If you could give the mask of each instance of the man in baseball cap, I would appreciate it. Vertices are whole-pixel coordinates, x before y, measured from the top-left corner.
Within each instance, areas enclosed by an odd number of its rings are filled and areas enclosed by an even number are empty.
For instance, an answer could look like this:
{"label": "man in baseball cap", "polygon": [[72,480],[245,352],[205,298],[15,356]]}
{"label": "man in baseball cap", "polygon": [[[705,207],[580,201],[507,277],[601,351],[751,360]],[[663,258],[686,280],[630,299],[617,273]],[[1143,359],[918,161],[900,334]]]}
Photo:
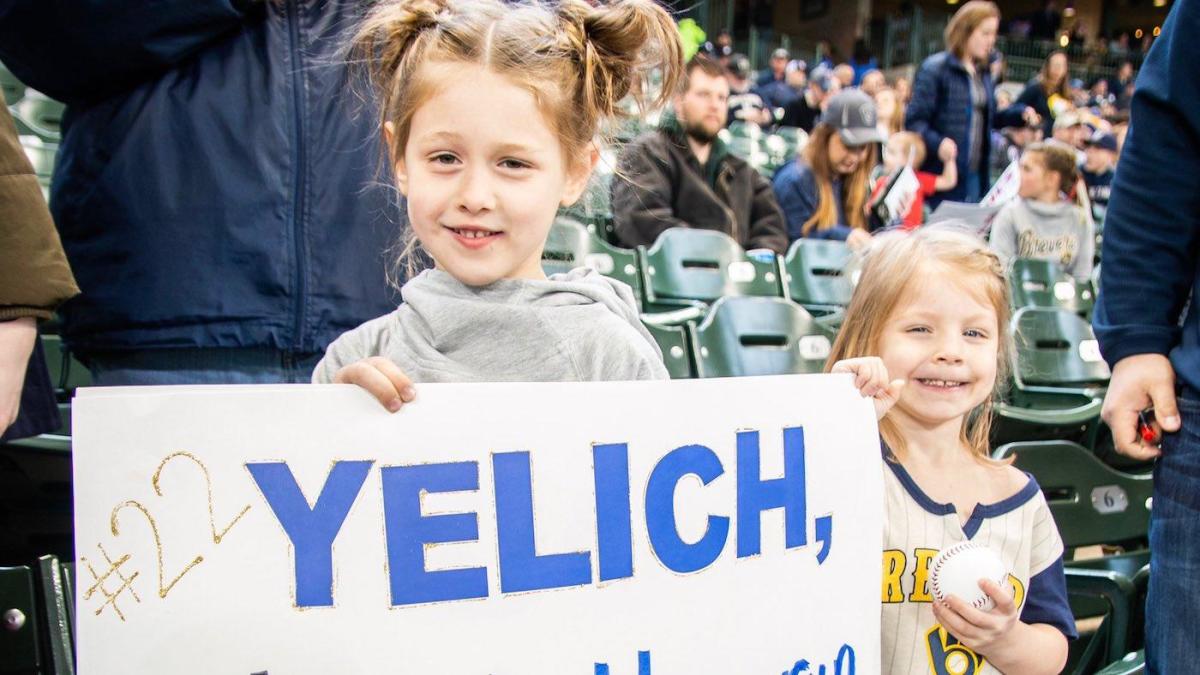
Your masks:
{"label": "man in baseball cap", "polygon": [[781,108],[798,94],[786,83],[786,76],[790,55],[787,49],[779,48],[772,53],[769,63],[770,68],[760,76],[756,83],[756,88],[770,108]]}
{"label": "man in baseball cap", "polygon": [[1081,149],[1087,136],[1082,117],[1076,112],[1072,110],[1060,112],[1055,118],[1052,129],[1053,138],[1076,149]]}
{"label": "man in baseball cap", "polygon": [[837,93],[830,99],[826,108],[820,119],[820,123],[831,126],[838,132],[843,144],[849,147],[858,147],[872,143],[882,143],[887,139],[877,126],[875,103],[868,95],[857,89],[847,89]]}

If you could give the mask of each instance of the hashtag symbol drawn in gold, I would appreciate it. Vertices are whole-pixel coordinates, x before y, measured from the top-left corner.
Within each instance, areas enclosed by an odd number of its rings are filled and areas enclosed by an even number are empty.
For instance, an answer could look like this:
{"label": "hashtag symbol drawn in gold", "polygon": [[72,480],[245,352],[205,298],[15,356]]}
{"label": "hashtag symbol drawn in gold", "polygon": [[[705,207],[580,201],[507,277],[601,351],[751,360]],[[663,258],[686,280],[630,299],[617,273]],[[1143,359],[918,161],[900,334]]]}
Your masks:
{"label": "hashtag symbol drawn in gold", "polygon": [[[100,615],[104,609],[110,606],[121,621],[125,621],[125,616],[117,602],[122,593],[128,592],[138,604],[141,600],[131,583],[141,574],[135,571],[126,578],[120,567],[130,560],[131,556],[126,554],[113,561],[107,552],[101,544],[96,544],[109,567],[99,575],[87,557],[81,557],[80,562],[84,565],[95,582],[84,592],[83,599],[88,600],[95,596],[105,599],[95,611],[95,615]],[[119,587],[114,591],[107,590],[106,582],[120,583]]]}

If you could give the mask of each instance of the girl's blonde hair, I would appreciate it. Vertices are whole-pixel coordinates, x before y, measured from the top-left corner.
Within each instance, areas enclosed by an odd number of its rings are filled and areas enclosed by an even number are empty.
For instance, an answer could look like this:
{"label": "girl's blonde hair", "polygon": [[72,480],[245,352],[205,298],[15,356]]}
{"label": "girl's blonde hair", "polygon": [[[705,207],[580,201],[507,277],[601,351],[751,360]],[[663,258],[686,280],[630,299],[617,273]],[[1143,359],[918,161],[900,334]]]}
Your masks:
{"label": "girl's blonde hair", "polygon": [[[629,95],[639,111],[665,104],[676,91],[683,67],[683,47],[670,15],[652,0],[617,0],[593,3],[582,0],[504,2],[500,0],[382,0],[368,13],[349,46],[354,57],[364,63],[378,108],[381,132],[385,123],[395,125],[387,151],[392,163],[403,157],[415,111],[435,93],[450,71],[436,66],[475,65],[502,76],[531,92],[551,129],[558,135],[569,171],[586,167],[586,147],[597,138],[603,121],[627,116],[620,103]],[[648,100],[648,77],[653,70],[662,74],[660,93]],[[411,236],[400,257],[409,258],[417,243]]]}
{"label": "girl's blonde hair", "polygon": [[[837,224],[837,210],[833,195],[832,181],[834,177],[834,169],[829,159],[828,144],[836,130],[828,124],[818,123],[801,155],[812,171],[818,187],[819,200],[816,210],[802,226],[802,234],[807,237],[811,232],[829,229]],[[842,179],[842,195],[843,209],[848,226],[865,229],[866,223],[863,207],[868,195],[868,183],[870,173],[875,164],[875,144],[871,144],[854,172]]]}
{"label": "girl's blonde hair", "polygon": [[992,18],[1000,19],[1000,11],[997,5],[989,0],[969,0],[958,9],[948,23],[944,31],[944,40],[947,50],[961,61],[964,57],[967,43],[972,33],[986,20]]}
{"label": "girl's blonde hair", "polygon": [[[1003,264],[982,239],[960,226],[940,224],[911,231],[891,231],[876,235],[859,262],[861,275],[826,366],[827,373],[838,360],[880,354],[883,331],[894,310],[899,307],[923,272],[937,265],[958,283],[969,284],[969,291],[996,312],[998,345],[996,386],[992,396],[965,416],[960,439],[979,459],[990,458],[990,438],[993,416],[993,399],[1006,389],[1012,365],[1013,343],[1010,331],[1010,291]],[[902,458],[908,449],[894,422],[885,416],[880,422],[880,434],[897,459]]]}

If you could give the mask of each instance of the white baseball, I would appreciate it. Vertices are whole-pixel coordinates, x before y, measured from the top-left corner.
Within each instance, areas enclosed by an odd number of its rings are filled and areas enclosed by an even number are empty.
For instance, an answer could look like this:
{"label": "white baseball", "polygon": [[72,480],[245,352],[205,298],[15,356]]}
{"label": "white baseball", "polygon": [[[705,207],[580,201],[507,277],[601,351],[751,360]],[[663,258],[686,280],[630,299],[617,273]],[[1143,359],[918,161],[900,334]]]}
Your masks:
{"label": "white baseball", "polygon": [[943,602],[951,595],[956,596],[977,609],[988,611],[994,607],[994,601],[978,586],[981,579],[992,580],[1003,588],[1008,576],[1006,567],[998,554],[986,546],[967,540],[943,550],[933,560],[930,567],[930,588],[936,601]]}

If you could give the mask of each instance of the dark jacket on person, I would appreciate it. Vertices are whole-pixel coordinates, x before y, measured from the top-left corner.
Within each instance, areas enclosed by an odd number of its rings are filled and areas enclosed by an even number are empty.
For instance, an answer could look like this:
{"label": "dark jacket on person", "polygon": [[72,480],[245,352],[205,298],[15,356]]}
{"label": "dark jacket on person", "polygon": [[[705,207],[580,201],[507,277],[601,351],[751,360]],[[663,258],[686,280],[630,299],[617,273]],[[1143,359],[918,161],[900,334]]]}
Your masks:
{"label": "dark jacket on person", "polygon": [[[32,166],[20,144],[15,125],[6,106],[0,106],[0,322],[26,318],[49,319],[59,304],[77,294],[78,290],[68,265]],[[0,441],[31,436],[56,430],[61,425],[54,391],[39,340],[36,344],[26,369],[17,418],[8,429],[0,428]]]}
{"label": "dark jacket on person", "polygon": [[1049,99],[1039,79],[1035,77],[1030,80],[1017,98],[1016,102],[1033,108],[1041,118],[1044,137],[1050,139],[1053,129],[1054,115],[1049,105]]}
{"label": "dark jacket on person", "polygon": [[803,234],[803,226],[817,210],[820,202],[819,189],[816,178],[808,164],[803,159],[797,158],[786,164],[777,171],[773,180],[773,190],[785,214],[789,240],[793,241],[802,237],[845,241],[853,229],[846,224],[841,178],[834,178],[831,183],[837,221],[834,225],[825,229],[814,228],[807,234]]}
{"label": "dark jacket on person", "polygon": [[381,183],[377,122],[370,106],[350,93],[340,52],[363,7],[350,1],[178,0],[157,3],[12,1],[0,9],[0,58],[23,82],[67,104],[51,193],[52,212],[83,294],[62,306],[64,337],[77,353],[167,347],[263,347],[301,353],[317,353],[341,333],[394,308],[383,252],[401,236],[387,218],[389,203]]}
{"label": "dark jacket on person", "polygon": [[1099,297],[1092,320],[1103,356],[1111,366],[1126,357],[1141,354],[1168,354],[1185,397],[1200,401],[1200,314],[1195,303],[1200,296],[1200,88],[1200,60],[1196,58],[1195,41],[1200,32],[1200,2],[1183,0],[1174,5],[1138,76],[1132,104],[1131,124],[1116,171],[1105,219]]}
{"label": "dark jacket on person", "polygon": [[766,178],[743,160],[731,154],[719,138],[714,139],[708,160],[702,167],[691,150],[678,125],[670,119],[663,128],[645,133],[625,147],[618,161],[618,175],[612,183],[612,202],[617,236],[625,246],[651,245],[663,230],[673,227],[688,227],[721,231],[730,235],[746,249],[766,248],[781,253],[785,252],[788,242],[783,215]]}
{"label": "dark jacket on person", "polygon": [[[960,180],[953,190],[938,193],[926,201],[932,207],[943,200],[961,201],[967,192],[966,179],[968,174],[971,121],[975,109],[972,103],[970,76],[961,61],[951,53],[944,51],[932,55],[925,59],[916,76],[905,119],[906,128],[921,135],[927,148],[926,159],[920,170],[940,175],[944,168],[937,151],[943,139],[952,138],[958,147],[957,162]],[[991,140],[990,129],[1022,124],[1021,119],[1025,106],[1017,103],[997,113],[991,75],[988,69],[982,68],[980,81],[987,95],[987,102],[978,167],[981,174],[986,178],[990,164]]]}

